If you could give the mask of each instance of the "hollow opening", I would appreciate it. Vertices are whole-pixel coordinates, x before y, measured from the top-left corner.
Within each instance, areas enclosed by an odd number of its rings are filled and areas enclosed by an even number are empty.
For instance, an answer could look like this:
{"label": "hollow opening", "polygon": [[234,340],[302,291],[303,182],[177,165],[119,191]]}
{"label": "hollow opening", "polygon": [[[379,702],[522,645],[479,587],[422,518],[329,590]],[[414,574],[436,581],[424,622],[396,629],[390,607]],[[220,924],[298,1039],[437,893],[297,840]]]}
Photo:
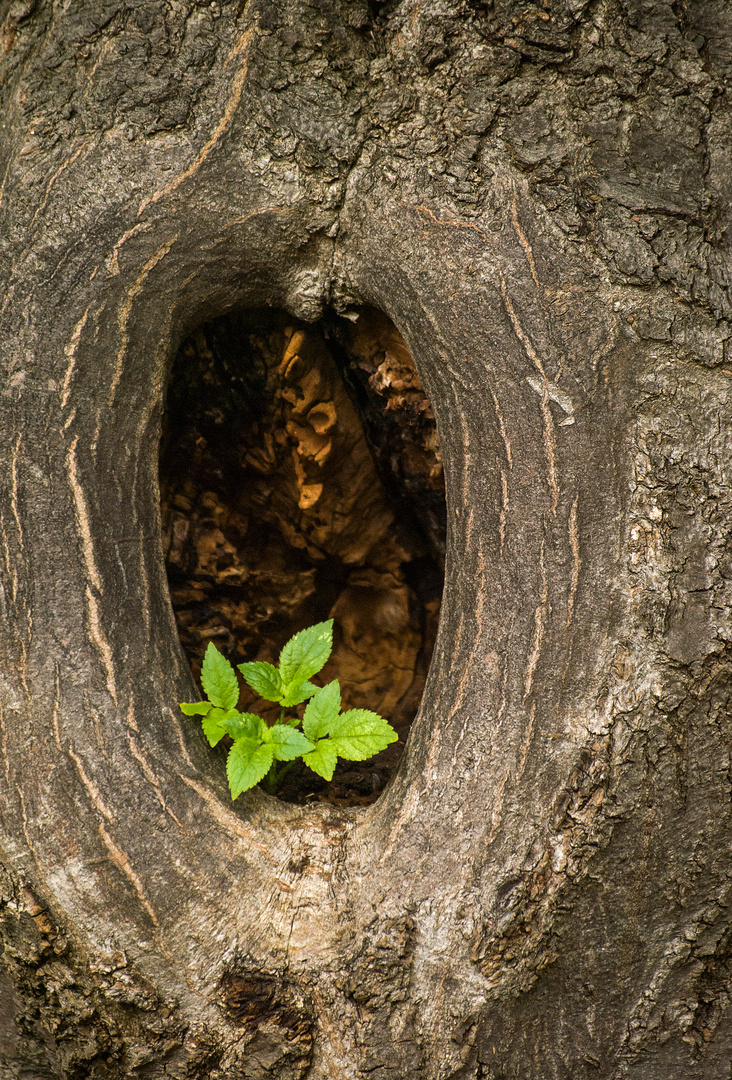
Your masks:
{"label": "hollow opening", "polygon": [[[407,347],[393,323],[377,309],[363,309],[348,319],[332,314],[315,324],[302,323],[283,312],[268,310],[232,312],[200,327],[181,347],[174,362],[167,394],[160,458],[163,545],[172,603],[182,645],[197,678],[209,640],[234,664],[254,659],[276,663],[281,647],[297,630],[334,617],[334,651],[316,682],[340,680],[344,708],[366,708],[382,714],[397,731],[400,740],[367,762],[340,762],[329,784],[299,762],[285,779],[279,798],[301,803],[317,799],[344,805],[373,803],[393,773],[420,702],[436,636],[443,583],[445,532],[444,480],[434,415]],[[243,685],[238,708],[258,713],[271,723],[280,713]]]}

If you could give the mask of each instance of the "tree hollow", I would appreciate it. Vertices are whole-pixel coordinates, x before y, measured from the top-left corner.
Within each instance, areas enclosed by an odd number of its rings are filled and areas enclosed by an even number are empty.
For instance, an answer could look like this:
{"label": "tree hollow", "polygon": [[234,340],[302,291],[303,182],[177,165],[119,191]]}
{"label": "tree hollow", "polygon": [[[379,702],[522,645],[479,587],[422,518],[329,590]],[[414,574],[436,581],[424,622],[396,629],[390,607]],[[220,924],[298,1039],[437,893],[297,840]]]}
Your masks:
{"label": "tree hollow", "polygon": [[[267,309],[229,313],[200,327],[185,341],[175,358],[167,392],[160,459],[163,547],[180,641],[196,676],[210,640],[235,664],[245,660],[277,661],[279,650],[294,632],[323,619],[334,618],[334,650],[321,678],[340,680],[345,708],[370,708],[384,715],[398,731],[399,741],[367,764],[342,762],[329,785],[301,765],[289,774],[281,795],[290,802],[322,798],[340,804],[368,804],[378,797],[394,770],[422,696],[436,635],[444,576],[445,524],[444,476],[434,415],[405,342],[392,322],[376,309],[363,309],[346,318],[331,314],[316,324],[301,323],[284,312]],[[243,686],[240,707],[275,719],[276,710]]]}

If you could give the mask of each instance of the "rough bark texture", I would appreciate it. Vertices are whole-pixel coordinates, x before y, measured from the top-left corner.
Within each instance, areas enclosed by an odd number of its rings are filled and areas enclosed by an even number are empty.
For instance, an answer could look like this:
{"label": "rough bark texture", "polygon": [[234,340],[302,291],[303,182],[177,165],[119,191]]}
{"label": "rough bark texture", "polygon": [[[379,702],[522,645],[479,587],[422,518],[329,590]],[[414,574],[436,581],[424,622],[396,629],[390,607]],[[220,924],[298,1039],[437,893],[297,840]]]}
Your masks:
{"label": "rough bark texture", "polygon": [[[0,0],[3,78],[0,150],[2,417],[2,754],[0,1043],[3,1079],[75,1077],[474,1079],[583,1077],[703,1080],[729,1078],[732,1040],[730,605],[732,601],[730,379],[730,7],[719,0],[578,0],[451,2],[100,0],[86,4]],[[405,338],[435,412],[444,461],[448,517],[445,586],[438,639],[422,705],[394,783],[366,810],[282,804],[257,791],[230,804],[222,763],[174,707],[194,691],[173,618],[162,556],[157,454],[166,375],[182,342],[223,313],[272,306],[305,323],[369,306],[387,314]]]}

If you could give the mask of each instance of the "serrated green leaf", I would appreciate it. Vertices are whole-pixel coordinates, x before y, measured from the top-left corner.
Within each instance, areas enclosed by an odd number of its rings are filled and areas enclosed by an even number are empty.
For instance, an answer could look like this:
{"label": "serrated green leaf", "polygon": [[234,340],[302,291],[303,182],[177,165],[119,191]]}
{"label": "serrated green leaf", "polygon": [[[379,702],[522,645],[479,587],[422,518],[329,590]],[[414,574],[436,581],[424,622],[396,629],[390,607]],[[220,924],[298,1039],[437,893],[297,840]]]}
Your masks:
{"label": "serrated green leaf", "polygon": [[319,688],[314,684],[306,681],[289,687],[280,700],[283,707],[291,707],[311,698]]}
{"label": "serrated green leaf", "polygon": [[267,731],[267,741],[272,745],[275,758],[281,761],[291,761],[313,750],[314,744],[298,730],[290,726],[281,724],[276,724]]}
{"label": "serrated green leaf", "polygon": [[254,739],[240,739],[235,741],[229,753],[227,761],[227,773],[232,799],[236,799],[241,793],[255,786],[267,773],[273,762],[273,747],[269,744],[262,744]]}
{"label": "serrated green leaf", "polygon": [[283,681],[278,670],[273,665],[263,661],[242,663],[237,666],[248,685],[260,696],[266,700],[279,703],[284,689]]}
{"label": "serrated green leaf", "polygon": [[189,703],[183,702],[178,704],[183,713],[188,716],[192,716],[199,715],[204,716],[209,712],[212,707],[211,701],[199,701],[201,702]]}
{"label": "serrated green leaf", "polygon": [[376,713],[361,709],[354,709],[343,713],[330,723],[330,741],[339,757],[355,761],[364,760],[379,752],[398,739],[397,734],[388,722]]}
{"label": "serrated green leaf", "polygon": [[315,625],[297,633],[284,647],[280,655],[279,666],[280,674],[287,690],[304,682],[320,671],[326,662],[332,650],[332,635],[333,619]]}
{"label": "serrated green leaf", "polygon": [[308,738],[314,741],[330,733],[330,723],[338,717],[341,705],[339,681],[335,680],[323,687],[319,688],[306,707],[303,722],[303,729]]}
{"label": "serrated green leaf", "polygon": [[337,753],[331,739],[323,738],[316,743],[314,750],[303,757],[304,763],[311,769],[327,781],[331,781],[337,761]]}
{"label": "serrated green leaf", "polygon": [[212,704],[225,710],[235,709],[239,695],[239,686],[234,669],[230,663],[218,650],[213,643],[209,642],[204,658],[201,675],[201,681],[204,689]]}
{"label": "serrated green leaf", "polygon": [[266,725],[260,717],[251,713],[240,713],[232,710],[233,715],[227,715],[222,722],[225,731],[235,740],[242,738],[248,738],[263,742],[263,734],[266,729]]}
{"label": "serrated green leaf", "polygon": [[209,743],[212,747],[216,746],[226,732],[223,722],[227,716],[227,712],[221,709],[213,708],[202,720],[202,727]]}

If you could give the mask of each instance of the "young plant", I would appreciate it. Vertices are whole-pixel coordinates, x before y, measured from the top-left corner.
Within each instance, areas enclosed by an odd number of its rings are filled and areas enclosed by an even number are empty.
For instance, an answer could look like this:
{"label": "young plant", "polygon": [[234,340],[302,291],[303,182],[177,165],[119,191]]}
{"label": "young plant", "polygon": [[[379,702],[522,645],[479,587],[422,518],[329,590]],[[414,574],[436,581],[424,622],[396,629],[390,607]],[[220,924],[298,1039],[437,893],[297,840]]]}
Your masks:
{"label": "young plant", "polygon": [[[270,726],[256,714],[237,711],[239,684],[233,667],[211,642],[207,647],[202,668],[201,681],[208,700],[194,703],[180,703],[181,710],[188,716],[201,715],[204,734],[213,748],[226,733],[234,740],[227,761],[227,773],[232,799],[266,778],[267,790],[274,795],[285,774],[300,757],[317,775],[331,781],[338,757],[354,761],[366,760],[397,739],[397,734],[387,721],[373,711],[355,708],[342,713],[339,681],[320,687],[308,681],[321,670],[332,652],[332,619],[297,633],[281,650],[278,666],[260,661],[239,664],[238,668],[247,683],[261,698],[281,705],[279,720]],[[306,701],[307,705],[302,720],[295,714],[286,719],[285,711]]]}

